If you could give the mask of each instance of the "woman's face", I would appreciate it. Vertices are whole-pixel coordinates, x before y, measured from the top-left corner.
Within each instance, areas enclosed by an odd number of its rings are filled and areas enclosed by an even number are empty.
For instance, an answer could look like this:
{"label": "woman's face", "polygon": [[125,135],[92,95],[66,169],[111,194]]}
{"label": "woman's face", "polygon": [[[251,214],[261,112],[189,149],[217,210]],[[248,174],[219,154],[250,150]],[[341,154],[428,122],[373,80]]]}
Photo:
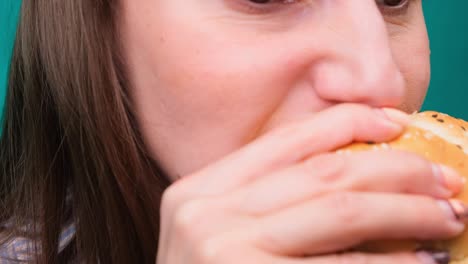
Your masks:
{"label": "woman's face", "polygon": [[424,98],[430,77],[428,40],[422,10],[421,0],[122,0],[121,27],[124,52],[132,85],[132,95],[137,107],[137,114],[144,138],[154,156],[173,179],[192,172],[242,146],[271,129],[302,118],[336,104],[344,102],[362,103],[377,107],[397,107],[408,112],[418,110]]}

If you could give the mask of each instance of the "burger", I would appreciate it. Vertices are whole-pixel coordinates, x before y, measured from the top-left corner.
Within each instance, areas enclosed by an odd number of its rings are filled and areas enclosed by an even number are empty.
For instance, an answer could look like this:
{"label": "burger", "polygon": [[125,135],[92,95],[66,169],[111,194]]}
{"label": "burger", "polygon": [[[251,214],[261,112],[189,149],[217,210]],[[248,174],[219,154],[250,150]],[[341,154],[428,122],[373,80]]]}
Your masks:
{"label": "burger", "polygon": [[[372,142],[360,143],[354,143],[338,150],[337,153],[348,155],[356,151],[374,151],[390,149],[401,150],[415,153],[424,157],[430,161],[448,166],[456,170],[461,175],[468,177],[468,122],[450,116],[442,113],[432,111],[428,111],[411,115],[411,122],[404,132],[399,137],[392,141],[384,143],[376,143]],[[455,238],[447,241],[427,242],[403,241],[382,241],[367,243],[358,249],[375,252],[387,252],[397,250],[416,250],[420,248],[429,248],[435,250],[446,250],[450,253],[451,260],[450,264],[468,264],[468,232],[465,232]],[[463,201],[468,202],[468,190],[464,190],[455,198]]]}

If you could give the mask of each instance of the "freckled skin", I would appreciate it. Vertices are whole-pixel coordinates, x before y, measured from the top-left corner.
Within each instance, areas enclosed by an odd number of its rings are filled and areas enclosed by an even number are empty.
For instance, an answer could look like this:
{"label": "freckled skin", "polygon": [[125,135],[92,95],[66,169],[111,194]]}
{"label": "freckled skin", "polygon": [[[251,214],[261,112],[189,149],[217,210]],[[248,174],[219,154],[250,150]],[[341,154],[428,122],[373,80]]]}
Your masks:
{"label": "freckled skin", "polygon": [[132,95],[137,109],[137,117],[144,137],[153,155],[173,179],[189,174],[239,148],[272,129],[306,117],[333,105],[346,102],[366,104],[375,107],[394,107],[411,113],[419,109],[425,96],[430,76],[428,39],[420,0],[412,0],[408,9],[402,14],[392,15],[377,6],[376,1],[316,1],[309,3],[275,4],[275,8],[266,8],[261,12],[246,11],[248,0],[123,0],[120,25],[124,55],[127,62]]}

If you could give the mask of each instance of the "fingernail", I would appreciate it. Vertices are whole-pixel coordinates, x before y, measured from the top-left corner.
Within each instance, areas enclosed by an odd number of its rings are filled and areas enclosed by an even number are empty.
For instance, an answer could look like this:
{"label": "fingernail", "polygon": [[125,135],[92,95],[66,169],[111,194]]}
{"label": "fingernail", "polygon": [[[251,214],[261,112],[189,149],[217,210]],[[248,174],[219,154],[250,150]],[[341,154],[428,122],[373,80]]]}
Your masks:
{"label": "fingernail", "polygon": [[450,261],[450,256],[448,252],[444,251],[420,251],[416,253],[416,254],[422,264],[448,264]]}
{"label": "fingernail", "polygon": [[391,108],[383,108],[382,111],[384,112],[388,119],[389,119],[394,122],[405,126],[409,124],[411,121],[411,116],[401,111]]}
{"label": "fingernail", "polygon": [[437,203],[439,206],[443,211],[449,221],[448,224],[455,233],[459,233],[463,231],[465,227],[463,220],[468,214],[466,211],[466,207],[461,208],[459,204],[454,206],[451,201],[441,200],[440,199]]}
{"label": "fingernail", "polygon": [[432,167],[433,174],[437,179],[444,187],[445,188],[455,193],[459,193],[466,182],[466,179],[458,174],[458,172],[451,168],[443,165],[437,164],[433,164]]}
{"label": "fingernail", "polygon": [[459,200],[454,199],[450,199],[447,204],[451,207],[451,209],[457,220],[463,222],[467,220],[468,220],[468,206]]}

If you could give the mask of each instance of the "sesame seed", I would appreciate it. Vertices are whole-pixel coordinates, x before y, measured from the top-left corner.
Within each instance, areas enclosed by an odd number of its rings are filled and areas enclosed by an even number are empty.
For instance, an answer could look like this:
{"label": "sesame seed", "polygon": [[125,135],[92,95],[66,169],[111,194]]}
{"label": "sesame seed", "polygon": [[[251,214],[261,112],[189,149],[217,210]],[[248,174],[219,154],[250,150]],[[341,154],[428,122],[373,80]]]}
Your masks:
{"label": "sesame seed", "polygon": [[403,137],[403,139],[408,139],[412,138],[412,135],[410,134],[405,134]]}
{"label": "sesame seed", "polygon": [[427,139],[431,139],[435,136],[430,132],[426,132],[424,135],[425,138]]}
{"label": "sesame seed", "polygon": [[433,118],[437,118],[438,116],[438,114],[433,114],[432,116]]}
{"label": "sesame seed", "polygon": [[443,123],[444,123],[444,120],[442,119],[437,119],[438,122]]}

